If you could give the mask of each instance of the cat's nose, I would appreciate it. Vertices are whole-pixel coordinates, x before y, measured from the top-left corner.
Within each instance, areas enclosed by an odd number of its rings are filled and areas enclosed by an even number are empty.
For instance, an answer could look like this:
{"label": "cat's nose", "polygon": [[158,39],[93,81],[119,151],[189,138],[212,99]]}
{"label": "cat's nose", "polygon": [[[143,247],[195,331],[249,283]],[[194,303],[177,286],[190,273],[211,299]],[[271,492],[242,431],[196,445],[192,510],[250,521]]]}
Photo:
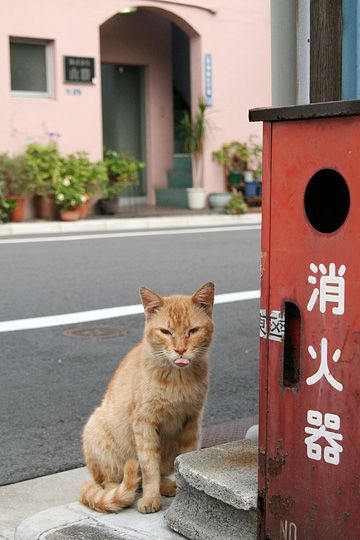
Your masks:
{"label": "cat's nose", "polygon": [[182,355],[186,350],[187,349],[183,347],[179,347],[174,349],[176,353],[180,355],[181,357]]}

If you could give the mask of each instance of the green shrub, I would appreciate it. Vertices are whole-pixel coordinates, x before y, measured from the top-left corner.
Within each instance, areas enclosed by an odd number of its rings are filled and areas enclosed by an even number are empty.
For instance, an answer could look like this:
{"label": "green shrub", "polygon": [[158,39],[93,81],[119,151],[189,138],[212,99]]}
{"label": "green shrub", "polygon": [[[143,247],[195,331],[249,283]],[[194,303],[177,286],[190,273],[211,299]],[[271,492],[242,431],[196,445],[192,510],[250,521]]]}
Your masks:
{"label": "green shrub", "polygon": [[255,179],[259,181],[262,176],[262,145],[256,142],[257,137],[253,135],[249,139],[249,158],[248,169],[253,171]]}
{"label": "green shrub", "polygon": [[107,181],[102,185],[103,199],[116,199],[124,189],[128,187],[139,183],[139,171],[144,168],[145,164],[135,159],[133,156],[115,151],[105,147],[104,150],[104,162],[107,174]]}
{"label": "green shrub", "polygon": [[59,153],[57,145],[54,142],[47,145],[43,145],[38,143],[32,143],[28,145],[25,154],[29,177],[29,185],[32,193],[43,197],[50,196],[55,194],[55,185],[60,175],[62,164],[62,160]]}
{"label": "green shrub", "polygon": [[9,217],[11,212],[16,209],[16,201],[12,200],[6,198],[4,194],[4,183],[0,181],[0,223],[5,223],[9,221]]}
{"label": "green shrub", "polygon": [[70,177],[72,181],[82,188],[84,194],[92,194],[102,190],[103,187],[107,180],[107,175],[105,163],[102,160],[94,163],[89,160],[88,153],[83,151],[80,151],[75,153],[69,154],[66,158],[62,158],[61,175],[62,178]]}
{"label": "green shrub", "polygon": [[29,180],[29,174],[26,159],[24,154],[16,155],[12,157],[5,153],[1,153],[0,156],[0,180],[3,184],[4,193],[9,196],[23,196],[30,191]]}
{"label": "green shrub", "polygon": [[55,202],[58,207],[62,209],[67,210],[73,209],[78,207],[84,202],[85,198],[85,193],[83,188],[80,182],[76,181],[76,179],[70,176],[66,176],[65,178],[58,178],[55,183]]}
{"label": "green shrub", "polygon": [[238,141],[234,141],[229,143],[225,143],[220,149],[213,152],[212,156],[214,160],[225,167],[227,173],[230,172],[244,172],[247,168],[249,157],[249,149],[247,143],[242,143]]}
{"label": "green shrub", "polygon": [[230,201],[228,205],[226,206],[225,211],[226,214],[234,215],[237,214],[242,214],[247,211],[247,206],[241,193],[233,193]]}

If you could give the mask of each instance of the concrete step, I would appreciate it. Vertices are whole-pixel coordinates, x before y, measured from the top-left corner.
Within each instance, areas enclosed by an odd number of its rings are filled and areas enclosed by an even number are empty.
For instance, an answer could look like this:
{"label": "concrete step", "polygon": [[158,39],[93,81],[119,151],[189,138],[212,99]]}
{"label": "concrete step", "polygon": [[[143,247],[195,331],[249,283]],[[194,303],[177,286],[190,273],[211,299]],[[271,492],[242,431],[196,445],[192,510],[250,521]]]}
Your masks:
{"label": "concrete step", "polygon": [[192,172],[185,169],[178,169],[176,170],[172,170],[167,173],[168,184],[168,188],[183,188],[192,187]]}
{"label": "concrete step", "polygon": [[182,208],[188,208],[188,204],[187,193],[185,188],[182,189],[178,188],[158,188],[155,190],[156,196],[156,206],[168,206]]}
{"label": "concrete step", "polygon": [[191,155],[190,154],[180,153],[174,153],[173,156],[173,166],[175,170],[184,170],[191,171],[192,169]]}
{"label": "concrete step", "polygon": [[177,486],[176,496],[172,504],[164,515],[164,519],[168,526],[177,532],[192,540],[256,540],[257,533],[257,442],[248,440],[241,440],[183,455],[178,457],[175,463]]}

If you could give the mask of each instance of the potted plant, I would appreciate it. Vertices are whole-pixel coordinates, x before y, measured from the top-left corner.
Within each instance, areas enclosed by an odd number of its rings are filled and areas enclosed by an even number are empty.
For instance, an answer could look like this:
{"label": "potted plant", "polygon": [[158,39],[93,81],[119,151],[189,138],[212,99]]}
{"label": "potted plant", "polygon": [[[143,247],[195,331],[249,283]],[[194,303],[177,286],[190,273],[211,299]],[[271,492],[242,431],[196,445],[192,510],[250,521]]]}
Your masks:
{"label": "potted plant", "polygon": [[262,196],[262,145],[258,143],[255,136],[250,136],[249,153],[249,169],[253,171],[254,177],[256,184],[256,196]]}
{"label": "potted plant", "polygon": [[184,140],[184,151],[191,154],[192,164],[193,188],[187,188],[188,198],[188,204],[190,209],[201,209],[205,208],[206,200],[206,193],[203,187],[203,149],[207,128],[206,112],[207,106],[204,98],[200,97],[198,101],[198,106],[195,115],[191,116],[189,112],[185,112],[180,124]]}
{"label": "potted plant", "polygon": [[84,191],[82,184],[76,178],[69,175],[64,177],[60,175],[55,180],[54,184],[55,186],[55,202],[59,212],[61,220],[66,221],[73,221],[79,219],[80,215],[79,209],[83,201]]}
{"label": "potted plant", "polygon": [[225,213],[231,215],[242,214],[246,212],[247,208],[247,206],[244,200],[244,195],[240,192],[233,192],[231,195],[231,199],[229,203],[226,207],[225,209]]}
{"label": "potted plant", "polygon": [[62,163],[56,143],[51,143],[47,145],[43,145],[38,143],[30,143],[27,148],[25,154],[28,171],[31,190],[35,195],[35,200],[37,216],[43,219],[54,219],[56,211],[55,202],[55,179],[59,176]]}
{"label": "potted plant", "polygon": [[3,184],[3,188],[7,199],[12,200],[15,202],[14,208],[10,215],[10,220],[17,222],[23,221],[24,217],[25,203],[25,195],[29,192],[28,175],[26,160],[24,155],[18,155],[11,157],[4,153],[0,155],[0,180]]}
{"label": "potted plant", "polygon": [[106,179],[102,184],[102,197],[98,202],[99,213],[112,215],[118,213],[119,201],[119,196],[124,189],[130,186],[138,184],[139,180],[139,171],[144,168],[145,164],[137,160],[131,155],[118,152],[106,147],[104,149],[104,162],[106,170]]}
{"label": "potted plant", "polygon": [[85,187],[85,196],[87,200],[87,205],[89,204],[89,200],[91,196],[102,192],[102,187],[106,184],[108,180],[106,164],[101,160],[91,163],[88,178]]}
{"label": "potted plant", "polygon": [[239,187],[241,184],[246,170],[249,157],[249,151],[247,143],[243,143],[238,141],[231,141],[233,142],[223,144],[221,148],[213,152],[212,156],[215,161],[224,167],[226,183],[225,184],[225,190],[232,187]]}
{"label": "potted plant", "polygon": [[218,192],[210,193],[209,196],[209,206],[214,209],[223,210],[229,203],[231,199],[232,194],[228,191],[224,191],[226,192]]}
{"label": "potted plant", "polygon": [[4,191],[4,186],[3,182],[0,182],[0,223],[6,223],[9,221],[11,212],[15,210],[16,204],[17,203],[13,200],[5,198]]}
{"label": "potted plant", "polygon": [[100,190],[107,177],[105,164],[101,161],[93,163],[89,160],[88,153],[80,150],[79,152],[73,153],[62,159],[61,174],[62,178],[71,178],[73,183],[75,182],[77,186],[81,187],[83,193],[82,198],[82,202],[79,208],[80,218],[84,218],[88,215],[89,202],[90,196]]}

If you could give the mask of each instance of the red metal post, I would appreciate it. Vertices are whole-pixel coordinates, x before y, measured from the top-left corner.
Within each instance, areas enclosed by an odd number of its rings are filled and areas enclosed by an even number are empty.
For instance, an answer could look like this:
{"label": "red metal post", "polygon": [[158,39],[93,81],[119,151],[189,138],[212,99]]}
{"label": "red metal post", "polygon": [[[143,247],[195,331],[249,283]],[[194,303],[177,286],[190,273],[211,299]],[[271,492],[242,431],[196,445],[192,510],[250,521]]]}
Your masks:
{"label": "red metal post", "polygon": [[339,116],[329,113],[328,117],[316,118],[312,111],[307,119],[305,106],[300,118],[281,121],[275,116],[264,123],[263,220],[261,266],[260,395],[259,474],[259,509],[262,516],[259,537],[266,539],[307,540],[356,539],[360,538],[360,356],[360,213],[357,207],[360,202],[360,104],[359,115]]}

